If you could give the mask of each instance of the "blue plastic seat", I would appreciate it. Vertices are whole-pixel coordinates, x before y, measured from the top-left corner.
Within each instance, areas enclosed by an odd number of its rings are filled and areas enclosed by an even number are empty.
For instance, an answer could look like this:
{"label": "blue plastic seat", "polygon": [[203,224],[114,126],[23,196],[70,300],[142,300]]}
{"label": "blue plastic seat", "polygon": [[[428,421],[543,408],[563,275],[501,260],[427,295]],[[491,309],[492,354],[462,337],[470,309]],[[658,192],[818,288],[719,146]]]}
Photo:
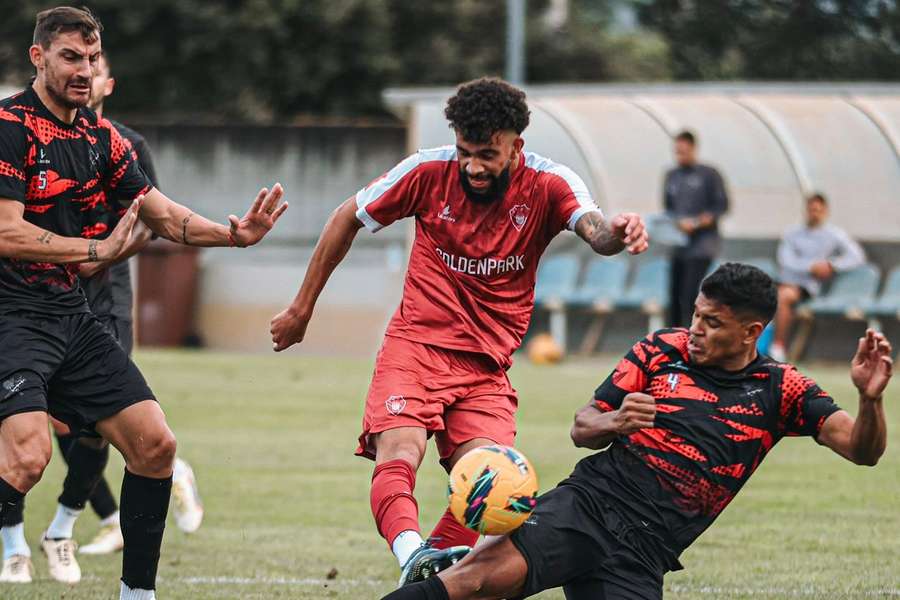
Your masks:
{"label": "blue plastic seat", "polygon": [[632,283],[625,292],[616,302],[616,308],[629,309],[638,309],[650,314],[659,314],[668,306],[669,294],[670,261],[665,258],[653,258],[639,264],[636,268]]}
{"label": "blue plastic seat", "polygon": [[806,303],[797,310],[813,315],[843,316],[852,319],[863,319],[866,313],[866,309],[874,299],[877,291],[880,279],[880,270],[872,264],[867,264],[853,270],[840,273],[835,276],[828,291],[824,294]]}
{"label": "blue plastic seat", "polygon": [[608,311],[613,307],[624,292],[628,271],[628,263],[620,258],[594,257],[588,264],[581,284],[563,299],[569,306],[580,308],[592,308]]}
{"label": "blue plastic seat", "polygon": [[560,304],[574,291],[580,267],[578,257],[573,254],[566,253],[548,256],[539,264],[535,288],[535,304],[539,306],[551,304],[555,305]]}
{"label": "blue plastic seat", "polygon": [[868,317],[892,317],[900,320],[900,266],[896,266],[890,271],[881,294],[876,298],[867,303],[865,310]]}

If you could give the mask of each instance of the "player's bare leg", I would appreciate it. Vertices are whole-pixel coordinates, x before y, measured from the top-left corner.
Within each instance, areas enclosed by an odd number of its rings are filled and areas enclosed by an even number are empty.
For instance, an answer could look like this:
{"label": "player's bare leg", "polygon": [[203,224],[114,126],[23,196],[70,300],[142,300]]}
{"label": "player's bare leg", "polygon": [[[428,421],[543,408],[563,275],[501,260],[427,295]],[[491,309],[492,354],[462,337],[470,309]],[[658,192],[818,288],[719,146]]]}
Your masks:
{"label": "player's bare leg", "polygon": [[[459,523],[448,508],[439,520],[429,537],[434,547],[439,548],[446,548],[454,546],[465,546],[474,547],[479,538],[479,534]],[[488,438],[475,438],[459,446],[446,463],[448,473],[461,457],[473,449],[498,443]]]}
{"label": "player's bare leg", "polygon": [[450,568],[429,579],[403,587],[385,596],[382,600],[445,600],[496,599],[516,597],[524,587],[528,570],[526,560],[507,536],[495,538],[477,548],[464,559]]}
{"label": "player's bare leg", "polygon": [[45,412],[36,411],[16,414],[5,418],[0,424],[0,489],[0,512],[6,505],[13,504],[33,487],[40,479],[51,457],[52,449],[48,427],[48,417]]}
{"label": "player's bare leg", "polygon": [[[39,481],[52,452],[47,425],[47,413],[37,411],[16,414],[6,418],[0,424],[0,518],[6,517],[5,512],[21,511],[21,504],[24,500],[24,494]],[[30,558],[30,550],[24,540],[22,521],[19,517],[13,527],[8,527],[11,523],[4,523],[3,535],[4,545],[4,562],[0,581],[26,583],[31,581],[33,569]],[[11,544],[12,539],[19,543]]]}
{"label": "player's bare leg", "polygon": [[424,456],[427,438],[426,430],[421,427],[400,427],[372,435],[376,456],[376,466],[373,474],[371,494],[371,507],[379,532],[387,540],[401,567],[401,586],[430,576],[456,562],[469,551],[467,547],[436,549],[427,544],[420,535],[417,504],[413,495],[416,472]]}
{"label": "player's bare leg", "polygon": [[126,465],[120,501],[122,534],[124,538],[122,588],[121,597],[130,600],[152,600],[163,534],[171,491],[173,466],[176,447],[175,438],[167,424],[162,410],[157,402],[148,400],[130,406],[113,416],[97,423],[96,430],[123,454]]}

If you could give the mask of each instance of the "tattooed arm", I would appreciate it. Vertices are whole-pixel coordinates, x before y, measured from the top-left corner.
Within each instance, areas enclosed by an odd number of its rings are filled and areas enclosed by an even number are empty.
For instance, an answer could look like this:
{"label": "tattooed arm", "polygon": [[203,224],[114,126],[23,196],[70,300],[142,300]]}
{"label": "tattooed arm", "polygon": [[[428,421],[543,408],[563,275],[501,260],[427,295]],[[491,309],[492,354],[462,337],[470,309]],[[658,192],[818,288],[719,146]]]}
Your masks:
{"label": "tattooed arm", "polygon": [[61,236],[24,220],[24,204],[14,200],[0,199],[0,256],[4,257],[37,262],[66,263],[96,262],[115,258],[128,240],[137,218],[140,203],[140,199],[136,200],[107,239],[101,241]]}
{"label": "tattooed arm", "polygon": [[611,221],[607,221],[599,211],[592,211],[585,214],[576,222],[575,231],[583,240],[589,244],[595,253],[608,256],[620,253],[623,249],[627,249],[630,254],[637,254],[644,252],[648,247],[648,236],[641,217],[634,213],[623,213],[614,217]]}
{"label": "tattooed arm", "polygon": [[229,226],[211,221],[170,199],[155,188],[149,191],[142,206],[141,219],[155,234],[178,243],[203,247],[220,246],[235,246],[244,247],[256,244],[271,230],[274,224],[287,208],[287,202],[281,202],[283,190],[280,184],[275,184],[271,190],[264,188],[260,191],[247,213],[240,219],[233,215],[229,215]]}

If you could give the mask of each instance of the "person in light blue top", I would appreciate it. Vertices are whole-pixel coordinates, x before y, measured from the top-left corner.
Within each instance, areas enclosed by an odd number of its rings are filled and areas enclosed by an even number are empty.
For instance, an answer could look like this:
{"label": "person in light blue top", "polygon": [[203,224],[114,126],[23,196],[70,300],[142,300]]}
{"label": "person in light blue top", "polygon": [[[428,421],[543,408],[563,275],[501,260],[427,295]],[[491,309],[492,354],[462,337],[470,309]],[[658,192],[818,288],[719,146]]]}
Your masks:
{"label": "person in light blue top", "polygon": [[839,272],[852,270],[864,264],[865,256],[862,247],[843,230],[827,221],[829,213],[827,200],[822,193],[815,193],[806,199],[806,223],[790,229],[785,233],[778,247],[777,258],[779,269],[778,307],[775,320],[774,340],[769,350],[770,357],[784,362],[786,353],[785,349],[796,304],[819,294],[823,285]]}

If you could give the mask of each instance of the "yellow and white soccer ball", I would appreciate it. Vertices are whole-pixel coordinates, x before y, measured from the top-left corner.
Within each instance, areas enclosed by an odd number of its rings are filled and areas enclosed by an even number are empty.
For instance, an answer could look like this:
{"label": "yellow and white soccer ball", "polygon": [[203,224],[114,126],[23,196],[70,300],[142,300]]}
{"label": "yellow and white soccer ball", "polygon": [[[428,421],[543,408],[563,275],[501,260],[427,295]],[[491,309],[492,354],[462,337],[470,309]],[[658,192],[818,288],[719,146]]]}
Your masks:
{"label": "yellow and white soccer ball", "polygon": [[477,448],[465,454],[455,465],[451,471],[449,485],[449,498],[450,510],[459,523],[484,535],[503,535],[511,532],[524,523],[536,506],[538,479],[533,467],[524,455],[514,448],[500,445],[494,445]]}

